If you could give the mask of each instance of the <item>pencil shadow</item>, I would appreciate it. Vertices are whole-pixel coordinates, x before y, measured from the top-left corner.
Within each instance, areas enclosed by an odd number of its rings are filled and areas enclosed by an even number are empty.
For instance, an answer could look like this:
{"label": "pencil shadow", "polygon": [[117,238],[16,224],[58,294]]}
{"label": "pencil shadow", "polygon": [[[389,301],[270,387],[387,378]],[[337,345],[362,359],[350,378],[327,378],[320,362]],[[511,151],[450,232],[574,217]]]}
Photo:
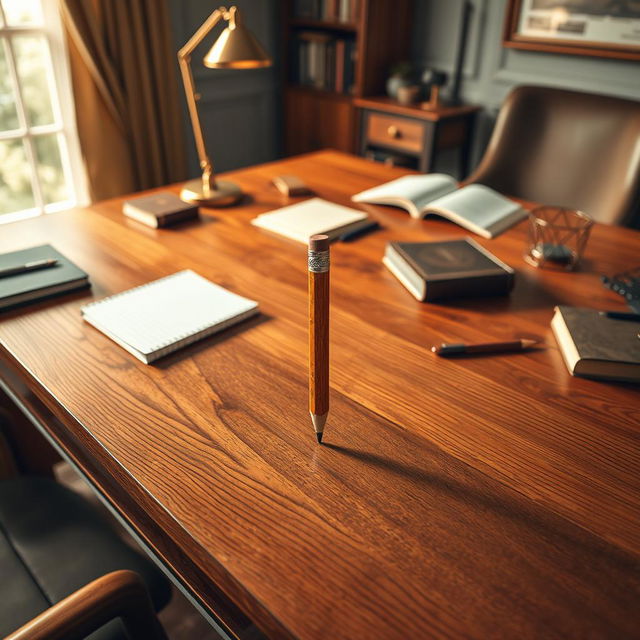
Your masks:
{"label": "pencil shadow", "polygon": [[191,357],[204,350],[210,348],[223,341],[227,340],[240,333],[251,329],[271,320],[273,317],[260,313],[229,328],[180,349],[178,351],[163,357],[150,365],[162,370],[167,369],[176,363]]}
{"label": "pencil shadow", "polygon": [[[599,557],[606,560],[606,564],[615,566],[618,571],[628,572],[631,560],[626,552],[602,540],[562,517],[552,513],[541,513],[535,502],[517,494],[513,497],[506,494],[516,491],[487,476],[478,489],[455,480],[448,474],[430,472],[423,468],[410,464],[402,463],[374,453],[334,444],[324,441],[323,448],[370,466],[374,466],[383,471],[424,486],[428,486],[432,494],[447,494],[460,503],[478,505],[500,517],[507,519],[528,530],[534,532],[543,540],[553,540],[553,545],[562,544],[573,550],[581,549],[586,557]],[[482,486],[488,484],[498,484],[498,491],[493,492],[482,490]],[[475,473],[482,475],[480,471],[474,469]]]}

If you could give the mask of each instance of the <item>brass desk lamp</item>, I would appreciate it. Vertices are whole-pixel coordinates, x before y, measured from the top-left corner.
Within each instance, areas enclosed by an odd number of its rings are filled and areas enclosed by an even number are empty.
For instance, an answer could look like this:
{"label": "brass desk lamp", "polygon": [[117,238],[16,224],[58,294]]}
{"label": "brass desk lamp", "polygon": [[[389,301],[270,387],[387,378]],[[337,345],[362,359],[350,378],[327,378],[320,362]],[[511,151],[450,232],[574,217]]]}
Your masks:
{"label": "brass desk lamp", "polygon": [[205,66],[212,68],[245,69],[271,66],[271,61],[253,34],[241,23],[237,7],[230,8],[220,7],[213,12],[178,53],[178,58],[202,173],[202,178],[188,181],[181,191],[180,198],[186,201],[209,206],[225,206],[236,203],[244,195],[239,186],[229,181],[215,179],[213,167],[207,153],[197,107],[197,102],[200,96],[195,93],[194,84],[190,63],[193,51],[220,20],[229,22],[203,60]]}

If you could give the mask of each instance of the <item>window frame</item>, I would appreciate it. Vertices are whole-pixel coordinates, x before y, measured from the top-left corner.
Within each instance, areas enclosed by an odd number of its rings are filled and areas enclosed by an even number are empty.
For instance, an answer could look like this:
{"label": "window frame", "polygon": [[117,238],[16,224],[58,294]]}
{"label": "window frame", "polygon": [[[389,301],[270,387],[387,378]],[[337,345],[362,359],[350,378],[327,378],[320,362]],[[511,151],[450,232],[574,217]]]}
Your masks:
{"label": "window frame", "polygon": [[[87,204],[89,200],[86,172],[81,153],[77,131],[73,93],[67,48],[57,1],[40,0],[43,18],[42,25],[27,25],[11,26],[7,24],[2,4],[0,0],[0,45],[4,51],[13,88],[19,128],[8,131],[0,131],[0,141],[22,140],[27,161],[31,171],[31,182],[35,204],[34,208],[0,214],[0,224],[51,213]],[[53,123],[44,125],[29,125],[26,109],[23,99],[13,40],[15,35],[36,35],[44,37],[49,51],[48,69],[50,98],[53,112]],[[39,172],[34,137],[53,134],[58,136],[61,163],[69,195],[67,201],[45,204]]]}

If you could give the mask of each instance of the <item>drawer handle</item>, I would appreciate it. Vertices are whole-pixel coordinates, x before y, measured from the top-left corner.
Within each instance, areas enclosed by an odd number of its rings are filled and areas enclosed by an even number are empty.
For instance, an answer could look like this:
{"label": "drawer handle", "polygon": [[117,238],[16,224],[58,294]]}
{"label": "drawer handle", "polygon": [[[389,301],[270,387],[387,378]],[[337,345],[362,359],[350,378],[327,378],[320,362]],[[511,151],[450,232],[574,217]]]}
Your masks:
{"label": "drawer handle", "polygon": [[388,135],[392,138],[396,139],[400,138],[402,134],[398,127],[394,125],[390,125],[387,130]]}

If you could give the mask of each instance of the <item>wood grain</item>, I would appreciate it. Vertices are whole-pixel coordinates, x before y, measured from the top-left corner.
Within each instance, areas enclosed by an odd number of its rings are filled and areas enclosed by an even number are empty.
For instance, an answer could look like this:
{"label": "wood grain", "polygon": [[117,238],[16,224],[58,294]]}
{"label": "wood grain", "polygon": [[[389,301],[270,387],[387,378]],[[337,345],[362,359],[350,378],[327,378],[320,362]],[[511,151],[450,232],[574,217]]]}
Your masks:
{"label": "wood grain", "polygon": [[[269,235],[250,225],[253,216],[289,203],[269,183],[279,173],[299,175],[319,196],[348,206],[351,194],[406,173],[335,152],[323,152],[234,172],[232,176],[252,198],[237,209],[202,211],[200,222],[153,231],[121,216],[122,199],[2,227],[0,250],[7,251],[49,241],[90,273],[93,290],[3,314],[0,318],[0,369],[4,381],[199,601],[238,637],[255,637],[247,617],[273,638],[636,638],[640,590],[640,480],[639,397],[637,387],[572,378],[566,370],[549,326],[555,303],[623,310],[623,299],[602,287],[598,278],[637,263],[640,233],[596,224],[580,271],[565,273],[535,269],[524,262],[525,222],[493,240],[477,240],[518,272],[510,297],[437,304],[419,304],[380,263],[387,242],[463,238],[465,231],[442,220],[414,220],[397,209],[363,206],[384,228],[353,243],[332,245],[331,424],[321,448],[310,433],[307,406],[308,313],[306,247]],[[185,267],[261,304],[262,317],[145,367],[80,318],[79,309],[86,302],[169,274]],[[465,360],[436,358],[428,349],[439,342],[493,342],[518,338],[540,339],[543,349]]]}

